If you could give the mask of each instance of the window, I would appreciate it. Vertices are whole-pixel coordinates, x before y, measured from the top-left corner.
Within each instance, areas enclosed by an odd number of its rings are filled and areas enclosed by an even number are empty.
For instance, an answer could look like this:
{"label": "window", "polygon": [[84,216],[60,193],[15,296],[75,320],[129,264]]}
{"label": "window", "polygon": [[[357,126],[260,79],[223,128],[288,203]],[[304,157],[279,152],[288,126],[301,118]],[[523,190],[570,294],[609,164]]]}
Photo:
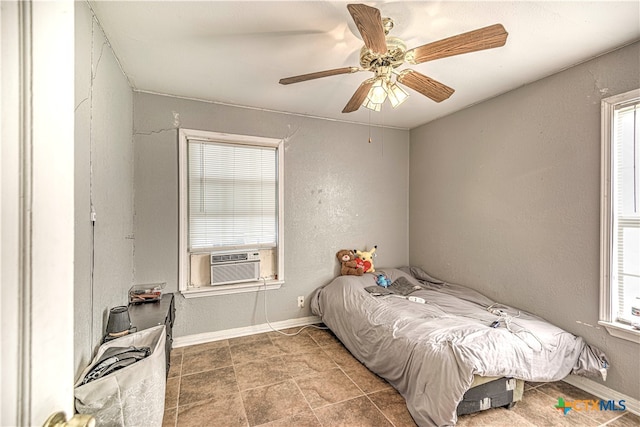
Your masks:
{"label": "window", "polygon": [[601,213],[601,285],[600,322],[613,335],[640,343],[640,168],[640,89],[604,99],[602,103]]}
{"label": "window", "polygon": [[[180,213],[180,244],[179,289],[187,297],[255,291],[259,289],[277,289],[283,282],[282,208],[283,192],[283,158],[282,141],[276,139],[183,129],[179,133]],[[238,270],[230,271],[232,261]],[[211,264],[212,259],[223,264]]]}

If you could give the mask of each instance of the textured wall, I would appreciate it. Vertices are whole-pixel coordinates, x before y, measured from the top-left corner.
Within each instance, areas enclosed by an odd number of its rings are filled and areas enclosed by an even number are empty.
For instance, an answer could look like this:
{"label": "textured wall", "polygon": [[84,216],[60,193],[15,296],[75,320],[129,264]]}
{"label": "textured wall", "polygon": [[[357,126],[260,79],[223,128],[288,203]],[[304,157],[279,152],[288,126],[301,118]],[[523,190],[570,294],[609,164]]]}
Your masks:
{"label": "textured wall", "polygon": [[[167,281],[169,291],[177,291],[178,228],[177,127],[277,138],[285,138],[285,283],[280,290],[267,292],[269,321],[279,321],[311,315],[308,307],[297,309],[296,295],[309,296],[315,288],[327,282],[338,273],[335,252],[343,248],[367,248],[378,244],[377,265],[398,266],[408,263],[408,163],[409,131],[372,128],[373,143],[368,144],[369,128],[365,126],[141,93],[135,93],[134,99],[135,185],[135,274],[137,283]],[[262,292],[189,299],[177,298],[176,336],[210,332],[265,323]]]}
{"label": "textured wall", "polygon": [[[133,282],[133,191],[132,92],[102,31],[85,2],[75,2],[75,227],[75,280],[74,313],[76,337],[75,346],[75,358],[76,376],[85,367],[104,334],[108,312],[111,307],[127,303],[127,291]],[[91,203],[95,209],[97,220],[92,230],[90,219]]]}
{"label": "textured wall", "polygon": [[537,314],[574,333],[606,351],[612,363],[606,386],[638,399],[640,395],[639,345],[613,337],[597,325],[599,301],[600,105],[602,98],[640,87],[640,45],[636,43],[411,131],[410,168],[410,262],[441,278],[473,287],[498,301],[517,306]]}

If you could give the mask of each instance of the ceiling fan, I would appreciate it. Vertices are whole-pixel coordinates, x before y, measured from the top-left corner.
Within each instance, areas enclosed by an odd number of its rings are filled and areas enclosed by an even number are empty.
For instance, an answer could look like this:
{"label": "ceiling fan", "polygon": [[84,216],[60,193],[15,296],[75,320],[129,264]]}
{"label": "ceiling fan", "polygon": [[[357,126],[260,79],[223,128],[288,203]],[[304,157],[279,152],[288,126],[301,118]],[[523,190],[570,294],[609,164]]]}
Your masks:
{"label": "ceiling fan", "polygon": [[[372,71],[374,76],[362,82],[341,112],[346,113],[358,110],[361,105],[375,111],[380,111],[384,101],[388,98],[394,108],[408,98],[408,94],[398,83],[408,87],[437,102],[442,102],[453,94],[455,90],[413,69],[396,70],[402,63],[416,64],[456,55],[503,46],[506,42],[508,34],[501,24],[496,24],[440,40],[407,50],[405,43],[401,39],[387,35],[394,25],[392,18],[382,18],[379,9],[361,4],[348,4],[347,8],[356,25],[365,43],[360,52],[360,67],[344,67],[284,78],[278,83],[286,85],[330,76],[353,73],[360,71]],[[395,75],[395,83],[391,78]]]}

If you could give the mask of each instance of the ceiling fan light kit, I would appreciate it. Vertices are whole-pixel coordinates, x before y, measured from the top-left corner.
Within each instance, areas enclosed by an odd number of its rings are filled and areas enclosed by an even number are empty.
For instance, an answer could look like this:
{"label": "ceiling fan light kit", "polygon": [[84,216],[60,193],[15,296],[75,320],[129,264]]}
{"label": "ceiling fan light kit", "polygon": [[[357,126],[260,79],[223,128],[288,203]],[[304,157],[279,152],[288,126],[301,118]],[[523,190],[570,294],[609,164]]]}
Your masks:
{"label": "ceiling fan light kit", "polygon": [[504,46],[508,34],[500,23],[464,33],[407,50],[405,43],[399,38],[388,36],[389,31],[394,27],[392,18],[382,18],[379,9],[361,4],[348,4],[347,8],[356,25],[365,43],[360,52],[360,67],[346,67],[283,78],[278,83],[285,85],[320,78],[363,71],[371,71],[376,75],[362,82],[341,112],[346,113],[358,110],[360,106],[376,111],[381,111],[383,103],[388,99],[394,109],[402,103],[410,96],[399,84],[406,86],[436,102],[441,102],[453,95],[454,89],[412,69],[396,70],[404,63],[417,64],[456,55]]}
{"label": "ceiling fan light kit", "polygon": [[395,108],[405,101],[408,97],[410,95],[394,82],[391,81],[391,75],[393,71],[390,67],[380,66],[376,71],[377,76],[373,80],[372,84],[362,105],[364,107],[374,111],[381,111],[382,105],[388,98],[393,108]]}

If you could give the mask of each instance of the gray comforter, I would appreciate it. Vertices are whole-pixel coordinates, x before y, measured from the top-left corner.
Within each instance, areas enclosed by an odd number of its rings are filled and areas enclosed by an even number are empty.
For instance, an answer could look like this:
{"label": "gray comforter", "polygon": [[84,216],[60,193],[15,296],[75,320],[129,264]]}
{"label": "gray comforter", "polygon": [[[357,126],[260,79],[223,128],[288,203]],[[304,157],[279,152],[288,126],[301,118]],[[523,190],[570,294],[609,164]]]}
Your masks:
{"label": "gray comforter", "polygon": [[[364,288],[376,285],[376,275],[368,273],[363,276],[340,276],[316,291],[311,302],[311,309],[329,327],[356,358],[395,387],[405,398],[411,415],[419,426],[452,426],[457,422],[456,407],[476,376],[505,376],[532,381],[557,381],[572,373],[587,375],[605,375],[608,362],[601,351],[586,344],[582,338],[573,335],[531,314],[498,304],[479,293],[463,286],[440,282],[418,269],[411,269],[413,275],[397,269],[383,269],[392,282],[403,276],[419,289],[409,295],[423,298],[427,303],[413,302],[401,296],[375,296]],[[496,321],[500,322],[497,327],[489,326]]]}

